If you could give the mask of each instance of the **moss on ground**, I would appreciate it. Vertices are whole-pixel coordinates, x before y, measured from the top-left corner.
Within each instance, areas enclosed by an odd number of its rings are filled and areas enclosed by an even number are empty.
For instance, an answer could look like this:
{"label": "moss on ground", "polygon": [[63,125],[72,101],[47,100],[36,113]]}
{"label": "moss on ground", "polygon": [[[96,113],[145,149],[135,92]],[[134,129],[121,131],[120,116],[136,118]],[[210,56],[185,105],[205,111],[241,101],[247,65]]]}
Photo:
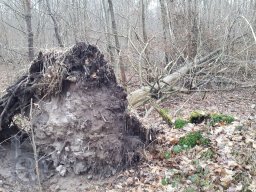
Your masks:
{"label": "moss on ground", "polygon": [[196,146],[197,145],[209,146],[210,144],[210,139],[207,138],[202,135],[200,131],[194,131],[189,133],[183,137],[180,138],[178,144],[174,146],[173,145],[172,152],[175,154],[177,154],[183,151],[183,150],[192,148]]}
{"label": "moss on ground", "polygon": [[197,145],[209,145],[210,141],[210,140],[202,136],[202,135],[200,131],[195,131],[197,132],[191,132],[189,133],[185,136],[180,138],[180,139],[178,144],[183,147],[192,148]]}
{"label": "moss on ground", "polygon": [[217,124],[222,123],[227,124],[231,124],[235,119],[234,117],[230,115],[226,115],[222,114],[214,113],[215,114],[211,114],[210,117],[210,124],[211,126],[215,126]]}
{"label": "moss on ground", "polygon": [[176,119],[174,123],[174,127],[177,129],[180,129],[184,127],[184,126],[189,122],[183,119],[179,118],[177,119]]}

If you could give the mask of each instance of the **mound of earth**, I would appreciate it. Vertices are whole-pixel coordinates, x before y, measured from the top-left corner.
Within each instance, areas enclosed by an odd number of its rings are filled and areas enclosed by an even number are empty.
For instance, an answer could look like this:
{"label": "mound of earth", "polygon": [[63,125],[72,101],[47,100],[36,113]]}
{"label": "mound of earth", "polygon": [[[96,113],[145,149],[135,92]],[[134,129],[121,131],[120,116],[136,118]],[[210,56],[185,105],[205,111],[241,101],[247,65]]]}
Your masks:
{"label": "mound of earth", "polygon": [[[42,53],[41,51],[36,59],[32,62],[27,74],[18,79],[15,83],[6,89],[6,94],[0,98],[0,143],[11,137],[18,138],[18,149],[27,137],[32,139],[34,146],[29,149],[31,153],[35,153],[35,148],[39,159],[43,157],[47,159],[48,164],[47,169],[52,168],[57,171],[63,176],[70,172],[77,174],[89,174],[93,177],[108,177],[123,169],[140,161],[143,157],[142,149],[145,143],[149,142],[149,136],[152,138],[151,132],[144,128],[136,118],[130,115],[127,109],[127,102],[125,90],[117,84],[116,78],[112,68],[104,59],[104,57],[96,47],[85,43],[78,43],[71,48],[64,50],[53,50]],[[22,127],[16,123],[17,117],[24,121],[28,118],[29,126]]]}

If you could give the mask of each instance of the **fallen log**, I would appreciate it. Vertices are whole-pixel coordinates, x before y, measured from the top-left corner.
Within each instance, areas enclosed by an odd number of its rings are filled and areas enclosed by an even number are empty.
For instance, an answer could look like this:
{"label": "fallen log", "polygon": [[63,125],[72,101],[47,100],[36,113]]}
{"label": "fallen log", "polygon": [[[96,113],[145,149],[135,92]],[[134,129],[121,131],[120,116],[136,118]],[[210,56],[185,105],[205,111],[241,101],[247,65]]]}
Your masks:
{"label": "fallen log", "polygon": [[171,86],[175,86],[175,84],[180,78],[186,74],[194,67],[202,67],[205,63],[209,62],[218,58],[220,53],[221,53],[221,49],[219,49],[202,58],[194,62],[189,63],[182,67],[177,71],[163,78],[159,84],[160,85],[156,84],[152,86],[146,86],[142,87],[139,89],[134,91],[128,95],[128,101],[130,106],[134,106],[134,107],[138,106],[149,99],[154,94],[150,91],[155,90],[160,90],[167,86],[167,85]]}

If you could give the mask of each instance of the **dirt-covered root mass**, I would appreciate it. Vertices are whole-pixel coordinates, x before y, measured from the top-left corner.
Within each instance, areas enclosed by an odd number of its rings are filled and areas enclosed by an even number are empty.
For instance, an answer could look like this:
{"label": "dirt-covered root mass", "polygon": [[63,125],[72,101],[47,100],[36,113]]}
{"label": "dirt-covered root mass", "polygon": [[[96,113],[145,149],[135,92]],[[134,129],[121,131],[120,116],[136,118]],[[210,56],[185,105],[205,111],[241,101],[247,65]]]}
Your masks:
{"label": "dirt-covered root mass", "polygon": [[[32,62],[28,72],[7,89],[5,94],[0,99],[0,111],[1,117],[0,122],[1,130],[0,134],[3,140],[25,128],[23,127],[17,127],[12,120],[18,115],[25,117],[29,117],[34,131],[34,138],[37,149],[37,153],[48,157],[52,163],[51,166],[63,176],[70,172],[77,174],[89,174],[95,177],[108,177],[125,168],[138,162],[142,157],[141,149],[147,140],[149,133],[144,129],[136,118],[130,116],[127,109],[127,102],[125,90],[117,84],[114,72],[104,59],[104,57],[96,47],[85,43],[79,43],[69,49],[63,50],[53,50],[42,53],[40,52],[37,59]],[[28,135],[32,129],[26,129]],[[30,106],[32,100],[34,106]]]}
{"label": "dirt-covered root mass", "polygon": [[[37,144],[45,154],[51,154],[54,163],[54,167],[63,166],[64,169],[73,170],[77,174],[85,173],[98,174],[105,176],[109,176],[114,174],[125,166],[133,163],[139,160],[140,156],[136,151],[143,144],[141,140],[137,137],[127,135],[125,131],[126,125],[126,103],[125,94],[122,88],[115,85],[103,86],[87,86],[85,81],[80,83],[70,85],[67,92],[60,97],[45,101],[39,102],[40,110],[37,110],[33,120],[34,127]],[[65,174],[64,170],[63,171],[61,174]]]}

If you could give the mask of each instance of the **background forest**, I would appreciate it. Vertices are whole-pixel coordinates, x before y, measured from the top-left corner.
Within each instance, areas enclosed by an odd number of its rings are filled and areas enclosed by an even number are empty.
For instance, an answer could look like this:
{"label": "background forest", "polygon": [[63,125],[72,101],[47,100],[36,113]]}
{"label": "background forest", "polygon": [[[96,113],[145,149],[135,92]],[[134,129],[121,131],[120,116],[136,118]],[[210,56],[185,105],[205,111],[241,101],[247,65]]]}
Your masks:
{"label": "background forest", "polygon": [[[193,81],[192,87],[197,87],[209,80],[217,82],[227,82],[232,80],[226,78],[239,77],[241,81],[246,81],[254,75],[255,59],[255,46],[256,38],[254,32],[256,25],[256,2],[252,0],[248,1],[236,0],[217,0],[213,1],[201,0],[117,0],[96,0],[92,1],[86,0],[0,0],[1,23],[0,34],[0,58],[2,64],[23,66],[37,54],[39,50],[57,47],[68,47],[79,41],[86,41],[96,45],[100,48],[107,58],[114,65],[120,81],[125,81],[129,85],[133,76],[137,76],[137,85],[144,85],[160,79],[162,75],[169,74],[178,68],[217,50],[222,50],[218,62],[202,69],[187,77],[189,82]],[[200,76],[200,80],[195,80],[194,76]]]}

